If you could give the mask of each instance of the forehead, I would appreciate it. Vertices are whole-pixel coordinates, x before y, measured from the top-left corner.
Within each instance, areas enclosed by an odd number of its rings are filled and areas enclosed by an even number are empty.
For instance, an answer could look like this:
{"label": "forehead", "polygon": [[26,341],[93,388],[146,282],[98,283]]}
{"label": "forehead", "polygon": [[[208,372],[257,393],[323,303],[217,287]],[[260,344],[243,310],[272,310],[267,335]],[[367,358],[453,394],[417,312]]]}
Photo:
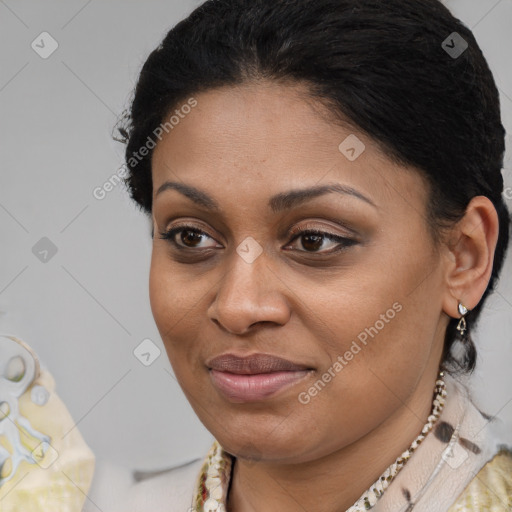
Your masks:
{"label": "forehead", "polygon": [[153,195],[167,181],[178,181],[211,190],[213,195],[229,192],[235,195],[258,191],[268,197],[282,190],[338,182],[360,191],[382,205],[396,200],[397,196],[409,204],[424,202],[426,194],[426,184],[417,171],[397,165],[382,152],[377,143],[347,123],[334,122],[334,118],[322,102],[311,97],[304,85],[285,85],[273,82],[262,82],[210,90],[194,96],[197,104],[187,115],[181,115],[178,123],[157,144],[152,157]]}

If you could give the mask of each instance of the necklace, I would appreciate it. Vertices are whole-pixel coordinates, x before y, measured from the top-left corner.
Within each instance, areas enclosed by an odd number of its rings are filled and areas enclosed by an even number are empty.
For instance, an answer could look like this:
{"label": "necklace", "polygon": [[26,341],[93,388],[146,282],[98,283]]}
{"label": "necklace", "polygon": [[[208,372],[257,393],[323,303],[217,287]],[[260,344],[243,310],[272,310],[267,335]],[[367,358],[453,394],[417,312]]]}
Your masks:
{"label": "necklace", "polygon": [[390,465],[373,485],[366,491],[363,494],[354,505],[349,508],[346,512],[358,512],[370,510],[374,506],[395,477],[403,467],[412,454],[425,438],[432,429],[439,417],[444,406],[445,398],[447,394],[444,379],[444,372],[440,371],[435,385],[434,396],[431,413],[428,418],[421,432],[412,443],[409,448],[400,455],[393,464]]}
{"label": "necklace", "polygon": [[[395,460],[363,495],[345,512],[362,512],[372,509],[394,478],[404,466],[414,452],[432,429],[442,412],[447,394],[444,378],[444,372],[440,371],[435,384],[434,397],[431,412],[421,432],[406,450]],[[231,478],[232,458],[215,442],[207,457],[206,461],[203,467],[195,500],[196,504],[194,511],[199,512],[225,512],[225,501],[230,478]]]}

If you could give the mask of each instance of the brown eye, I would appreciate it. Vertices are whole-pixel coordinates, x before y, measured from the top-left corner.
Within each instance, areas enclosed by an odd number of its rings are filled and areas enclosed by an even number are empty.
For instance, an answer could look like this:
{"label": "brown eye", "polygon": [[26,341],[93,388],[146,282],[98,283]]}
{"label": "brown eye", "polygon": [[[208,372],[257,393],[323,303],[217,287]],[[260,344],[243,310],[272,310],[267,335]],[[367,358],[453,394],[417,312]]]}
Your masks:
{"label": "brown eye", "polygon": [[176,233],[181,233],[180,238],[180,242],[184,245],[188,247],[196,247],[200,243],[204,236],[196,230],[182,229]]}
{"label": "brown eye", "polygon": [[[160,238],[168,241],[179,249],[197,249],[217,247],[217,243],[205,232],[195,227],[186,225],[181,225],[173,228],[166,232],[160,233]],[[204,247],[200,247],[199,244],[205,239],[210,239],[214,241],[214,245]],[[178,233],[181,236],[177,237]]]}
{"label": "brown eye", "polygon": [[[292,240],[293,241],[300,239],[302,247],[305,249],[300,252],[323,253],[330,253],[337,252],[357,243],[356,240],[344,237],[330,233],[317,230],[305,230],[298,233]],[[325,239],[333,242],[334,249],[328,250],[319,250],[324,247]]]}

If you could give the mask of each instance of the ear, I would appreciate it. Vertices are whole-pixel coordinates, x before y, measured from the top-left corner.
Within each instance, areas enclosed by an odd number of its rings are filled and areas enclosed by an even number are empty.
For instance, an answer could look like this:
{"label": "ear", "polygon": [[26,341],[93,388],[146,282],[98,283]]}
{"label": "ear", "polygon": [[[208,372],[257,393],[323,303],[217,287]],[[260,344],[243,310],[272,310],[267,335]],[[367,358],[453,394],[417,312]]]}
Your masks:
{"label": "ear", "polygon": [[499,230],[499,221],[495,207],[487,197],[481,196],[475,196],[469,203],[464,216],[454,227],[449,235],[446,248],[447,252],[446,272],[445,276],[447,288],[443,302],[443,311],[453,318],[459,318],[458,305],[459,301],[471,311],[479,302],[485,291],[489,282],[493,265],[494,254],[497,242]]}

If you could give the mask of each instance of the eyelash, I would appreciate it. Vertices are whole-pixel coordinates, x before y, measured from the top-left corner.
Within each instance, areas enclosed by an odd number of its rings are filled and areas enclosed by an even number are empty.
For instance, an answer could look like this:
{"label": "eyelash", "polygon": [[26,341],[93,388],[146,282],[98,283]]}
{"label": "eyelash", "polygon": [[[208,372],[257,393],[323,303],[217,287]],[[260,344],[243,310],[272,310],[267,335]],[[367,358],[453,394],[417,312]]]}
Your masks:
{"label": "eyelash", "polygon": [[[355,239],[345,237],[316,229],[309,229],[306,227],[301,228],[295,228],[291,230],[290,235],[293,237],[287,245],[303,236],[310,235],[316,235],[321,236],[331,241],[338,242],[338,247],[328,251],[298,251],[310,254],[331,254],[339,252],[358,243]],[[174,239],[175,235],[183,231],[190,231],[197,234],[204,235],[213,239],[205,232],[191,225],[178,225],[166,232],[160,233],[160,239],[168,240],[173,246],[180,250],[197,250],[194,248],[184,247],[175,242]]]}

